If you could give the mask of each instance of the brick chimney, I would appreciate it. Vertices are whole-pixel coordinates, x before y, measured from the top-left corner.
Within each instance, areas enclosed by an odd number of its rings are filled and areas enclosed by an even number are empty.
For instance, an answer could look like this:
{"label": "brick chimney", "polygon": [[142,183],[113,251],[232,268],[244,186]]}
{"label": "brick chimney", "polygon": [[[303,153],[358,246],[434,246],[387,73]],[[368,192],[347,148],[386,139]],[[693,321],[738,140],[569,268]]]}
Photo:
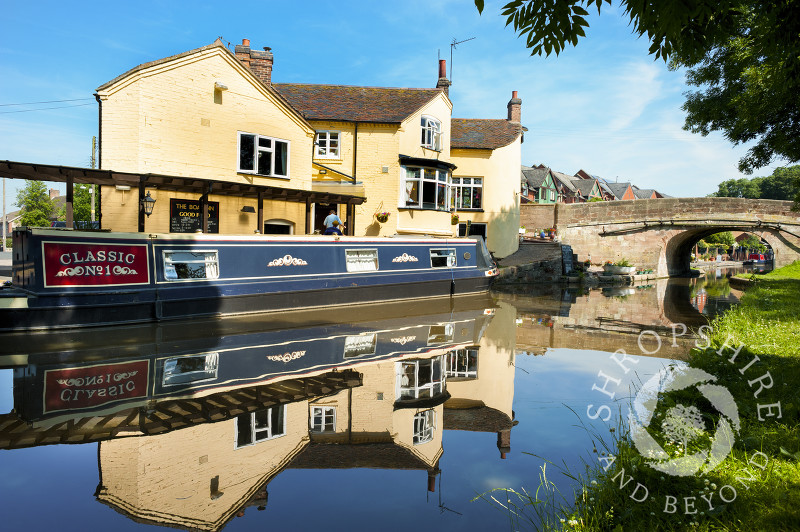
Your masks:
{"label": "brick chimney", "polygon": [[60,196],[60,193],[58,189],[49,189],[49,197],[51,200],[55,198]]}
{"label": "brick chimney", "polygon": [[446,70],[446,60],[440,58],[439,63],[439,67],[438,80],[436,88],[442,89],[445,94],[449,97],[449,87],[452,83],[447,79]]}
{"label": "brick chimney", "polygon": [[271,84],[271,74],[273,66],[273,55],[270,47],[264,47],[263,51],[255,50],[250,49],[250,39],[243,39],[241,45],[235,45],[235,56],[259,78],[263,82],[268,85]]}
{"label": "brick chimney", "polygon": [[518,97],[518,91],[512,91],[512,96],[511,100],[507,103],[508,113],[508,121],[515,123],[521,123],[521,105],[522,101]]}

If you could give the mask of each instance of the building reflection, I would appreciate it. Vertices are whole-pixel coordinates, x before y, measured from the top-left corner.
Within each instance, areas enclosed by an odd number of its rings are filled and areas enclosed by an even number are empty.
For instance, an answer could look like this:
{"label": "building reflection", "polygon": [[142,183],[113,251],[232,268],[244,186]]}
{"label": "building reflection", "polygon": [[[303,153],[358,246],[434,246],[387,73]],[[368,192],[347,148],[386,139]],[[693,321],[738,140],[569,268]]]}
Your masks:
{"label": "building reflection", "polygon": [[251,507],[267,509],[270,482],[287,469],[327,469],[364,468],[415,470],[420,472],[420,489],[435,490],[443,451],[443,430],[496,432],[500,458],[509,451],[513,421],[515,308],[486,297],[426,302],[415,309],[404,305],[376,305],[337,319],[314,313],[273,324],[253,319],[211,322],[187,332],[185,326],[156,326],[158,330],[135,328],[108,334],[105,340],[81,338],[63,343],[77,348],[53,351],[47,340],[23,357],[13,353],[0,356],[0,364],[14,366],[15,410],[0,417],[0,447],[10,449],[59,443],[99,442],[97,500],[137,522],[190,529],[217,530]]}

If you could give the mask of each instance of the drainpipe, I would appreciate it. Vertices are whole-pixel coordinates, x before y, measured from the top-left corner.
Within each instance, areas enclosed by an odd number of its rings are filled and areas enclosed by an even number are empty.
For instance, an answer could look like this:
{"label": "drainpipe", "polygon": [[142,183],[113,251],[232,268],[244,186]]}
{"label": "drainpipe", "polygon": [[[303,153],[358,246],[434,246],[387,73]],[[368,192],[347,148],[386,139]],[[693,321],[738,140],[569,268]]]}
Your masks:
{"label": "drainpipe", "polygon": [[102,170],[102,102],[98,94],[95,92],[94,96],[98,104],[98,142],[97,153],[98,159],[97,168]]}

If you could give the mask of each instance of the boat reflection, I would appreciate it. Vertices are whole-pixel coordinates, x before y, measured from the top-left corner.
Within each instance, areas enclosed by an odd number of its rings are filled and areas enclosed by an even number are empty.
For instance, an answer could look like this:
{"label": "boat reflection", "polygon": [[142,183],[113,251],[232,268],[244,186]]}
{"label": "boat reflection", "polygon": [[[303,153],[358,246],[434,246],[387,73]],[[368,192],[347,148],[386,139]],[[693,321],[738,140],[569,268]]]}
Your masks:
{"label": "boat reflection", "polygon": [[510,450],[514,373],[514,307],[496,304],[488,295],[398,304],[369,305],[343,314],[338,309],[282,315],[278,320],[261,317],[154,325],[65,333],[56,338],[43,335],[5,339],[0,365],[14,368],[14,410],[0,417],[0,448],[7,450],[54,444],[99,442],[97,500],[138,522],[190,529],[217,530],[250,506],[267,507],[269,483],[287,469],[368,467],[425,471],[423,486],[433,492],[443,451],[442,430],[495,431],[501,458]]}

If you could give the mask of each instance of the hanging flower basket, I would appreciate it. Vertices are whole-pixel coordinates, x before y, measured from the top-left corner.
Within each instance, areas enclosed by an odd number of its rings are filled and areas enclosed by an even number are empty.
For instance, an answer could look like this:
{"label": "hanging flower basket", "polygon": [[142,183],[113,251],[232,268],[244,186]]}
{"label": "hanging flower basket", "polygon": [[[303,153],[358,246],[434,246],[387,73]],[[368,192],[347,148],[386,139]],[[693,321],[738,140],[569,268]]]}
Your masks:
{"label": "hanging flower basket", "polygon": [[452,214],[451,217],[451,225],[457,225],[459,222],[459,216],[456,214]]}
{"label": "hanging flower basket", "polygon": [[378,213],[375,215],[378,222],[383,223],[387,222],[389,218],[390,213],[386,212],[380,212],[382,213]]}

